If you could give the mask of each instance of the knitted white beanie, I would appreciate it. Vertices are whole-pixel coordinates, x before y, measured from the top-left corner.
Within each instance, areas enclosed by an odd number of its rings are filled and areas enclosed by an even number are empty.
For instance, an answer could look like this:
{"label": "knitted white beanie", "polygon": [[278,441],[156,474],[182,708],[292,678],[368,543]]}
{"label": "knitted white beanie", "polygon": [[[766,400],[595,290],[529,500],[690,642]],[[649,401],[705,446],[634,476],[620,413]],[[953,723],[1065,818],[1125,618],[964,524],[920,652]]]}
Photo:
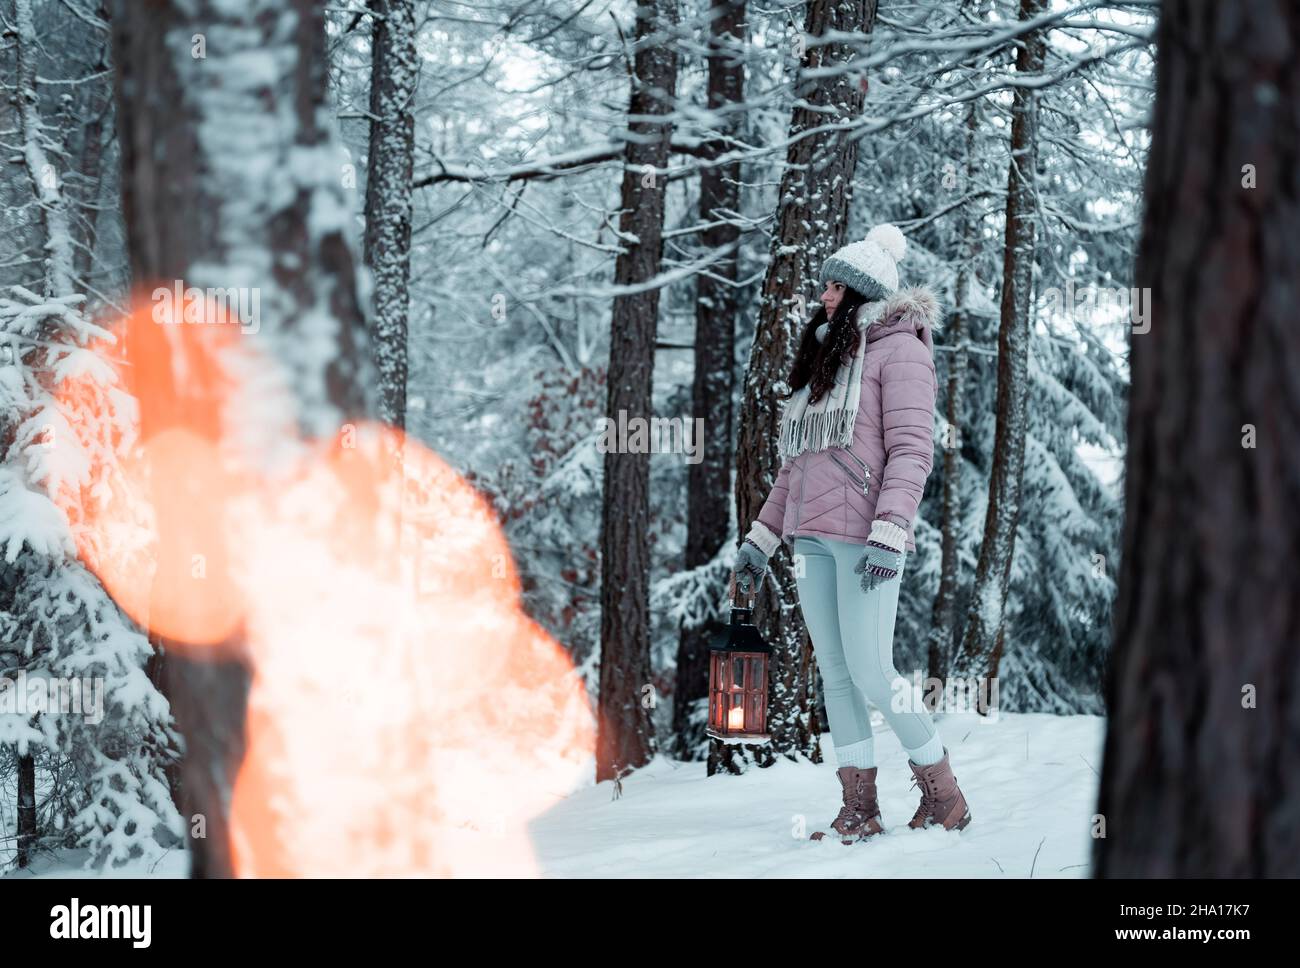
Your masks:
{"label": "knitted white beanie", "polygon": [[838,281],[856,290],[870,301],[883,299],[893,294],[899,286],[897,263],[904,258],[907,247],[906,239],[894,224],[883,223],[872,228],[863,240],[845,245],[825,261],[820,276],[820,283]]}

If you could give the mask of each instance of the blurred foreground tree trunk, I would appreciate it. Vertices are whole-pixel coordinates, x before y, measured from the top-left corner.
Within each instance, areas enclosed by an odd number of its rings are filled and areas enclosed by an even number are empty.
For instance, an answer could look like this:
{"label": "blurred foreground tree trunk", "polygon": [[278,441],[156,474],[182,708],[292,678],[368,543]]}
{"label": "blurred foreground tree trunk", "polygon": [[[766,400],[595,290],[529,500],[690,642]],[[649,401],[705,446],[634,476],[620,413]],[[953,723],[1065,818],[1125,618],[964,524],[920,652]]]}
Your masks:
{"label": "blurred foreground tree trunk", "polygon": [[[357,299],[354,258],[347,236],[348,205],[339,176],[343,155],[323,121],[327,118],[324,8],[310,0],[255,0],[233,5],[214,0],[114,0],[111,12],[124,209],[132,274],[139,295],[158,285],[253,289],[261,295],[259,327],[246,338],[278,365],[294,411],[287,416],[304,435],[320,438],[338,433],[343,420],[366,415],[368,367],[364,323]],[[243,756],[245,715],[250,678],[238,632],[204,659],[187,652],[184,644],[164,641],[163,686],[187,746],[181,772],[181,809],[191,828],[192,877],[229,877],[233,871],[229,809],[233,782]],[[142,440],[175,426],[204,426],[219,407],[210,387],[180,377],[174,368],[143,373],[137,364],[133,377],[173,403],[165,414],[155,408],[142,414]],[[284,418],[268,411],[268,425]]]}
{"label": "blurred foreground tree trunk", "polygon": [[1300,554],[1300,376],[1300,337],[1295,308],[1300,272],[1300,9],[1295,4],[1252,2],[1236,4],[1179,3],[1162,6],[1157,34],[1157,90],[1144,219],[1135,283],[1151,313],[1130,335],[1131,384],[1123,534],[1112,652],[1106,684],[1107,728],[1100,786],[1093,873],[1107,877],[1294,877],[1300,875],[1300,769],[1300,606],[1294,578]]}

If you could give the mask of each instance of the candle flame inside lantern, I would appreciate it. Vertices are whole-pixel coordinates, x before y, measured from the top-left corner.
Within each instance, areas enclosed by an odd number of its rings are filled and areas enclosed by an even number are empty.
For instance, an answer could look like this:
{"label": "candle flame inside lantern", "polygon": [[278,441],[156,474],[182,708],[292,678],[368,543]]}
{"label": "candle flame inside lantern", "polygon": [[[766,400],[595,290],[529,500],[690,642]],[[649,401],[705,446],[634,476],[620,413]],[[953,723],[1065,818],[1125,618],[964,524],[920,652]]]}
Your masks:
{"label": "candle flame inside lantern", "polygon": [[728,724],[728,729],[739,729],[744,727],[745,719],[743,706],[735,706],[729,711]]}

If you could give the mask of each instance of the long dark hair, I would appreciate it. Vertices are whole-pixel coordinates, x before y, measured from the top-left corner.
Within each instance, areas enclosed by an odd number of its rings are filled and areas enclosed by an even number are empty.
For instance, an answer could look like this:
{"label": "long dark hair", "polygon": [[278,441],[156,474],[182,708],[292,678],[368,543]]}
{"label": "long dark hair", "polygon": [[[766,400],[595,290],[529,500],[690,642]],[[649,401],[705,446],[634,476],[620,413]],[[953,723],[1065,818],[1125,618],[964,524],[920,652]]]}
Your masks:
{"label": "long dark hair", "polygon": [[857,311],[869,300],[855,289],[845,286],[842,298],[831,320],[826,338],[820,342],[816,339],[816,329],[827,319],[824,305],[820,305],[804,330],[788,381],[791,390],[780,399],[787,399],[803,387],[810,384],[809,403],[816,403],[834,384],[838,368],[851,360],[858,344]]}

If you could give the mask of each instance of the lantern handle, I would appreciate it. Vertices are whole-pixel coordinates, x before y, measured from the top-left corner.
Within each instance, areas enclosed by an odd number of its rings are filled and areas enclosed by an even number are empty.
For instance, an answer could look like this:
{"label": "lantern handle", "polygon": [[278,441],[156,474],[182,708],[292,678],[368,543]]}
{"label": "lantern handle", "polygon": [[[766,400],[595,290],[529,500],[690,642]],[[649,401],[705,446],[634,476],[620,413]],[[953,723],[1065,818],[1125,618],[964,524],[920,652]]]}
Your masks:
{"label": "lantern handle", "polygon": [[748,595],[748,604],[743,606],[739,604],[737,600],[739,589],[733,586],[733,594],[731,598],[731,606],[734,608],[747,608],[752,611],[756,600],[756,589],[752,588]]}

